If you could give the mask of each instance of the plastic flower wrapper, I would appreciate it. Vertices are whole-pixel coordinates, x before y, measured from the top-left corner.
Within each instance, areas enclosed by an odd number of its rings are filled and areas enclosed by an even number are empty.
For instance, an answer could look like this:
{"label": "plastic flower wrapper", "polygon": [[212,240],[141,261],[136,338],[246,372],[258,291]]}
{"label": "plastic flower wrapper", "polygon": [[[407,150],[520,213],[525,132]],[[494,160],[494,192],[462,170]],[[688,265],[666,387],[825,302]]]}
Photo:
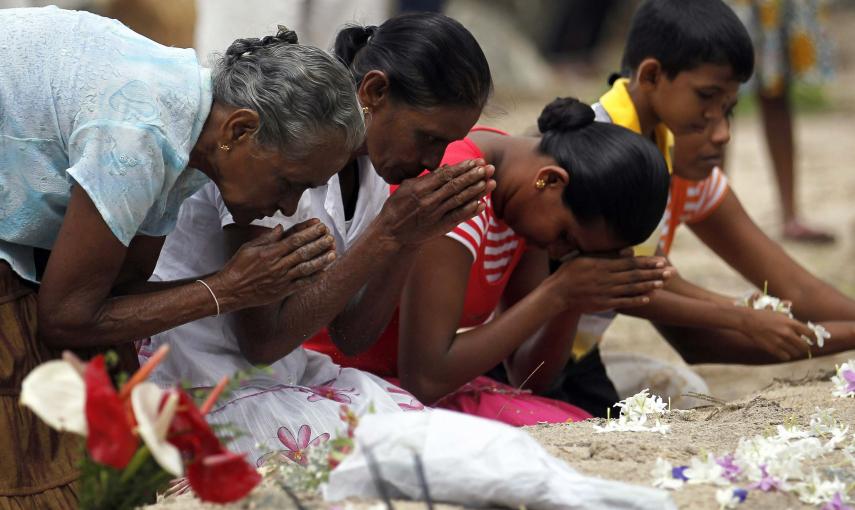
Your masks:
{"label": "plastic flower wrapper", "polygon": [[[223,475],[217,481],[211,477],[190,479],[195,492],[206,491],[213,485],[222,485],[224,479],[248,492],[254,485],[236,483],[233,479],[240,479],[242,457],[226,451],[215,437],[218,449],[211,448],[208,456],[191,456],[174,443],[175,428],[178,418],[192,412],[199,413],[190,399],[176,390],[161,391],[155,384],[142,382],[168,352],[168,347],[163,347],[117,391],[107,371],[106,358],[101,354],[85,364],[70,354],[65,359],[48,362],[31,371],[22,383],[21,402],[47,423],[58,429],[86,436],[86,454],[82,462],[79,490],[79,504],[82,509],[130,509],[153,500],[156,492],[163,489],[172,477],[182,475],[187,467],[191,475],[203,471]],[[230,501],[234,499],[209,499],[213,501]],[[209,400],[216,399],[216,390]],[[235,499],[244,495],[233,493]]]}
{"label": "plastic flower wrapper", "polygon": [[[492,507],[552,509],[600,510],[606,508],[620,508],[626,510],[664,510],[676,508],[669,494],[664,491],[584,475],[550,454],[524,430],[491,420],[440,409],[419,413],[394,412],[364,416],[355,432],[355,450],[332,473],[323,490],[325,501],[340,501],[351,497],[382,498],[381,494],[424,501],[426,485],[433,500],[470,507]],[[415,460],[420,458],[421,470]]]}
{"label": "plastic flower wrapper", "polygon": [[692,484],[700,484],[727,485],[731,482],[725,476],[725,470],[711,453],[707,453],[705,460],[694,456],[690,461],[689,467],[683,472],[688,479],[687,483]]}
{"label": "plastic flower wrapper", "polygon": [[730,487],[717,490],[715,495],[720,510],[736,508],[740,504],[747,498],[747,491],[739,488]]}
{"label": "plastic flower wrapper", "polygon": [[652,485],[659,488],[670,490],[680,489],[684,484],[687,479],[684,472],[687,466],[679,466],[675,467],[669,462],[661,458],[657,458],[654,468],[650,471],[653,478]]}
{"label": "plastic flower wrapper", "polygon": [[836,375],[830,378],[835,387],[832,393],[834,396],[844,398],[851,398],[855,397],[855,360],[851,359],[837,367]]}
{"label": "plastic flower wrapper", "polygon": [[792,486],[794,491],[802,502],[813,505],[820,505],[832,501],[836,494],[846,493],[846,484],[835,478],[834,480],[823,480],[814,469],[811,476],[805,478],[805,480]]}
{"label": "plastic flower wrapper", "polygon": [[[621,408],[620,415],[617,420],[608,419],[605,426],[593,425],[596,433],[618,431],[643,432],[659,432],[665,435],[670,429],[670,425],[660,423],[659,417],[669,412],[668,405],[659,396],[650,396],[648,388],[615,404],[615,406]],[[652,424],[648,424],[648,416],[654,416],[656,421]]]}

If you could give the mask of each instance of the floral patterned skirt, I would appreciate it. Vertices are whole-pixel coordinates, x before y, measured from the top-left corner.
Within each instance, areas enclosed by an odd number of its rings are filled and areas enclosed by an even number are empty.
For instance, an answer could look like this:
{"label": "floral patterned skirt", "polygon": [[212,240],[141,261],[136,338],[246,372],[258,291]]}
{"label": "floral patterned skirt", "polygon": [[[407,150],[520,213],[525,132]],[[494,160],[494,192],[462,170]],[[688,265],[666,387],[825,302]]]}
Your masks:
{"label": "floral patterned skirt", "polygon": [[306,369],[298,384],[286,384],[269,377],[255,377],[208,414],[208,421],[213,424],[231,427],[244,434],[230,443],[230,450],[248,453],[250,461],[260,465],[272,457],[286,458],[304,465],[307,461],[308,450],[347,430],[347,424],[339,418],[343,404],[359,416],[369,412],[419,411],[425,408],[411,394],[372,374],[352,368],[340,368],[326,355],[309,351]]}
{"label": "floral patterned skirt", "polygon": [[728,2],[746,26],[752,38],[756,54],[754,79],[764,95],[776,97],[786,91],[790,81],[797,80],[813,83],[819,83],[833,75],[832,46],[826,27],[828,0],[728,0]]}

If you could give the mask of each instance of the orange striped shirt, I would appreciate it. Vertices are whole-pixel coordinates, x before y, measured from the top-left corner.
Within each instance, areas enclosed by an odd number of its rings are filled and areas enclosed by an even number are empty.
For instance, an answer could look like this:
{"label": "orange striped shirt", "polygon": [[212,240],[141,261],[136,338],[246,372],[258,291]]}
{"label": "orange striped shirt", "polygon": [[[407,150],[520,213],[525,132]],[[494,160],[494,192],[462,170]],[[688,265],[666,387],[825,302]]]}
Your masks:
{"label": "orange striped shirt", "polygon": [[727,177],[719,168],[715,168],[709,177],[701,181],[692,181],[672,175],[671,187],[663,221],[660,242],[660,249],[667,255],[670,251],[677,228],[681,223],[692,224],[702,221],[715,211],[727,195],[729,187]]}

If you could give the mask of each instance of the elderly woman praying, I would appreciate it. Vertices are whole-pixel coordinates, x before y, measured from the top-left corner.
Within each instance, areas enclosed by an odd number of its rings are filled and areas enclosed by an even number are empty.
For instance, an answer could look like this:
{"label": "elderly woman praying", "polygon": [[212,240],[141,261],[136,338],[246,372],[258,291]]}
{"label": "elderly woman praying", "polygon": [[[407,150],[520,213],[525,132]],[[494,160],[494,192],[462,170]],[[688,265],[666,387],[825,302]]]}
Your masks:
{"label": "elderly woman praying", "polygon": [[0,431],[0,508],[59,508],[75,506],[75,455],[79,449],[72,438],[51,431],[17,403],[21,381],[32,368],[66,350],[118,347],[197,319],[282,300],[301,280],[327,266],[334,259],[333,239],[317,220],[302,223],[285,233],[280,227],[242,247],[220,271],[173,282],[148,282],[165,238],[174,226],[180,204],[209,180],[215,183],[234,221],[246,223],[278,211],[292,215],[304,190],[324,184],[363,142],[364,125],[351,76],[340,62],[319,49],[296,45],[296,35],[284,29],[274,36],[235,41],[211,70],[201,67],[192,50],[168,48],[140,36],[117,22],[86,13],[49,8],[0,10],[0,56],[5,65],[0,77]]}

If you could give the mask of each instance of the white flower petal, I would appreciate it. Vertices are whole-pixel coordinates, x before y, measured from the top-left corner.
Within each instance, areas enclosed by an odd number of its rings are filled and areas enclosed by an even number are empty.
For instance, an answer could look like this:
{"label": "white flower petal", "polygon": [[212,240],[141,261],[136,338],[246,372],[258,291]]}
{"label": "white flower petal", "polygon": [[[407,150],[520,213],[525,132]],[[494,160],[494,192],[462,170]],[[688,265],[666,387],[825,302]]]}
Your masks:
{"label": "white flower petal", "polygon": [[20,399],[20,403],[29,408],[51,427],[57,430],[73,432],[85,436],[88,431],[85,413],[85,384],[79,373],[68,363],[61,360],[52,360],[38,366],[29,373],[22,382]]}
{"label": "white flower petal", "polygon": [[138,432],[160,466],[170,473],[178,477],[183,476],[184,472],[183,462],[180,453],[165,437],[169,424],[174,416],[178,397],[175,393],[170,394],[162,410],[160,410],[160,403],[165,392],[152,382],[143,382],[134,387],[131,393],[131,403],[138,426]]}

